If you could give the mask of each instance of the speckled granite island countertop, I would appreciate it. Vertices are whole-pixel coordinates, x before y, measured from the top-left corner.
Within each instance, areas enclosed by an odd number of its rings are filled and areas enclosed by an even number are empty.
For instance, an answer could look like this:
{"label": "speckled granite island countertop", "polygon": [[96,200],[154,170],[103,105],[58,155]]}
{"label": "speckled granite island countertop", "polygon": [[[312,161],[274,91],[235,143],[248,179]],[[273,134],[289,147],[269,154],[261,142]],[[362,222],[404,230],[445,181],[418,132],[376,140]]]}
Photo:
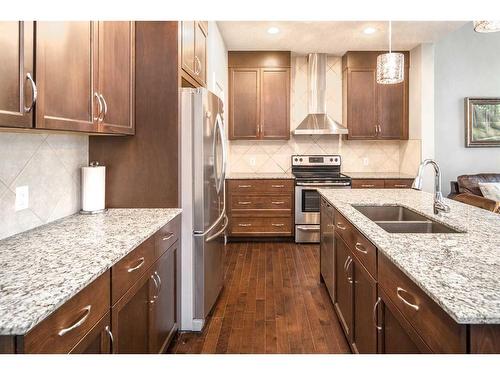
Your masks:
{"label": "speckled granite island countertop", "polygon": [[226,179],[281,179],[295,179],[294,175],[290,173],[241,173],[235,172],[237,173],[229,173],[226,177]]}
{"label": "speckled granite island countertop", "polygon": [[[433,194],[407,189],[396,190],[391,189],[336,190],[320,189],[320,193],[385,255],[438,304],[459,324],[500,324],[500,215],[452,200],[446,199],[451,209],[450,214],[433,215]],[[396,234],[387,232],[354,208],[350,205],[401,205],[414,210],[466,233],[446,234]]]}
{"label": "speckled granite island countertop", "polygon": [[97,278],[153,234],[181,213],[181,209],[111,209],[105,213],[96,215],[74,215],[0,241],[0,335],[23,335]]}

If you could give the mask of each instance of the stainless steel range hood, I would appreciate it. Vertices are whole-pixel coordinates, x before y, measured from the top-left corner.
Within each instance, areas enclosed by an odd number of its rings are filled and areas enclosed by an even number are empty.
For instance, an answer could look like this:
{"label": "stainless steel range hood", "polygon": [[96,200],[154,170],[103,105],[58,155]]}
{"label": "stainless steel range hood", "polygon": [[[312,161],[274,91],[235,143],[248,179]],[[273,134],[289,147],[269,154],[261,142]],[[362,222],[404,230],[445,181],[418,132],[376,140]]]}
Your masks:
{"label": "stainless steel range hood", "polygon": [[294,131],[294,135],[334,134],[348,134],[348,130],[343,126],[331,118],[326,112],[326,70],[327,54],[322,54],[314,53],[308,55],[308,101],[309,113]]}

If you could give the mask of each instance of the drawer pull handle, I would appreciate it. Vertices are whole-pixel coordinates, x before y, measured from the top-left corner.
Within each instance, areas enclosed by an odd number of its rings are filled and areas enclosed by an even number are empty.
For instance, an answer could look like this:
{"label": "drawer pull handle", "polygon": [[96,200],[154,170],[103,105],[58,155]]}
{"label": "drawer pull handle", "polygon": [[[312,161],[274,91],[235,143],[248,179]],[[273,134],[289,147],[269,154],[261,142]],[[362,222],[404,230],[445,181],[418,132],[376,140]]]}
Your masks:
{"label": "drawer pull handle", "polygon": [[145,261],[144,257],[140,257],[142,258],[139,258],[138,263],[137,265],[128,269],[127,272],[130,272],[128,273],[135,271],[139,269],[144,265]]}
{"label": "drawer pull handle", "polygon": [[249,227],[253,225],[251,224],[243,224],[241,223],[237,225],[240,227]]}
{"label": "drawer pull handle", "polygon": [[250,188],[253,186],[251,185],[238,185],[239,188]]}
{"label": "drawer pull handle", "polygon": [[343,224],[339,222],[336,224],[337,228],[338,228],[342,230],[346,230],[346,227],[342,225]]}
{"label": "drawer pull handle", "polygon": [[91,309],[91,305],[88,305],[83,308],[84,314],[78,321],[71,326],[67,328],[61,329],[57,334],[61,337],[68,333],[69,332],[79,327],[88,319]]}
{"label": "drawer pull handle", "polygon": [[285,186],[283,185],[271,185],[273,189],[274,188],[282,188]]}
{"label": "drawer pull handle", "polygon": [[174,233],[169,232],[168,235],[164,236],[162,239],[162,241],[166,241],[170,239],[174,236]]}
{"label": "drawer pull handle", "polygon": [[238,204],[241,205],[248,205],[252,203],[251,201],[238,201]]}
{"label": "drawer pull handle", "polygon": [[375,185],[373,184],[363,184],[360,186],[367,188],[375,187]]}
{"label": "drawer pull handle", "polygon": [[109,326],[107,326],[106,325],[105,330],[109,337],[110,343],[110,353],[113,353],[114,345],[114,337]]}
{"label": "drawer pull handle", "polygon": [[408,294],[410,293],[403,288],[397,287],[397,297],[404,303],[415,310],[416,311],[420,310],[419,309],[419,307],[417,304],[413,304],[409,302],[403,297],[401,296],[401,292]]}
{"label": "drawer pull handle", "polygon": [[282,227],[285,225],[282,223],[272,223],[272,226],[277,227]]}
{"label": "drawer pull handle", "polygon": [[356,241],[355,248],[356,250],[364,254],[367,254],[368,251],[365,248],[361,243],[357,242]]}
{"label": "drawer pull handle", "polygon": [[392,186],[400,188],[404,188],[408,187],[408,185],[402,184],[396,184]]}
{"label": "drawer pull handle", "polygon": [[377,309],[378,305],[381,301],[381,299],[379,296],[378,298],[374,305],[373,310],[373,320],[374,326],[375,326],[377,330],[381,331],[383,327],[378,325],[377,313]]}
{"label": "drawer pull handle", "polygon": [[281,205],[285,203],[286,202],[282,201],[273,201],[271,202],[272,204]]}

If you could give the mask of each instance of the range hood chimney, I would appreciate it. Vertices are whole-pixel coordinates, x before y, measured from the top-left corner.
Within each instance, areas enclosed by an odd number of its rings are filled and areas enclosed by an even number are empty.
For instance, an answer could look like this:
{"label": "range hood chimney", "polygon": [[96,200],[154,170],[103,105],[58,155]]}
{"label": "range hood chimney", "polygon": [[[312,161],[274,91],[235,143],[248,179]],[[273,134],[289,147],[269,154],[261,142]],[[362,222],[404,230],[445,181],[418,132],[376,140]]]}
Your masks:
{"label": "range hood chimney", "polygon": [[308,69],[307,73],[308,83],[308,101],[309,113],[294,131],[293,135],[335,134],[348,134],[348,130],[343,126],[331,118],[326,112],[326,72],[327,54],[313,53],[308,55]]}

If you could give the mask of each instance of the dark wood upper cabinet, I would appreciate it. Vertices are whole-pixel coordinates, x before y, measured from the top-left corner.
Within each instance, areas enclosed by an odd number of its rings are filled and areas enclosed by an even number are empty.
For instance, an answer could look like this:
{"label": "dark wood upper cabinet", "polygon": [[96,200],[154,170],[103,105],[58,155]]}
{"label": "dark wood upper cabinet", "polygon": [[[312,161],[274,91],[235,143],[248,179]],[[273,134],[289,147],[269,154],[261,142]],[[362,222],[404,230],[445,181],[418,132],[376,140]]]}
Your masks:
{"label": "dark wood upper cabinet", "polygon": [[403,52],[405,56],[404,82],[392,85],[377,84],[376,79],[376,60],[378,55],[384,53],[383,51],[373,51],[359,52],[348,52],[342,57],[343,80],[343,122],[349,129],[348,139],[408,139],[408,105],[409,75],[409,60],[410,56],[408,52]]}
{"label": "dark wood upper cabinet", "polygon": [[291,59],[290,52],[237,52],[231,51],[228,56],[229,74],[229,139],[289,139],[290,135],[290,65]]}
{"label": "dark wood upper cabinet", "polygon": [[229,139],[258,139],[260,135],[259,132],[259,111],[260,107],[259,94],[260,90],[259,83],[259,68],[231,68],[229,71],[229,83],[230,87],[229,94]]}
{"label": "dark wood upper cabinet", "polygon": [[37,22],[36,31],[36,79],[38,90],[36,127],[46,129],[66,130],[90,132],[98,132],[97,122],[94,117],[98,115],[98,101],[96,89],[97,77],[98,49],[97,40],[97,28],[94,22]]}
{"label": "dark wood upper cabinet", "polygon": [[34,100],[35,91],[33,90],[35,77],[33,69],[34,59],[33,61],[34,22],[0,22],[0,126],[29,128],[33,126]]}
{"label": "dark wood upper cabinet", "polygon": [[180,56],[181,75],[183,79],[189,86],[196,87],[206,87],[207,71],[207,46],[208,26],[207,22],[201,21],[181,21],[180,34],[181,51]]}
{"label": "dark wood upper cabinet", "polygon": [[104,22],[100,21],[98,25],[98,78],[97,91],[100,95],[104,109],[102,120],[99,124],[99,132],[106,133],[134,134],[135,82],[135,22]]}

